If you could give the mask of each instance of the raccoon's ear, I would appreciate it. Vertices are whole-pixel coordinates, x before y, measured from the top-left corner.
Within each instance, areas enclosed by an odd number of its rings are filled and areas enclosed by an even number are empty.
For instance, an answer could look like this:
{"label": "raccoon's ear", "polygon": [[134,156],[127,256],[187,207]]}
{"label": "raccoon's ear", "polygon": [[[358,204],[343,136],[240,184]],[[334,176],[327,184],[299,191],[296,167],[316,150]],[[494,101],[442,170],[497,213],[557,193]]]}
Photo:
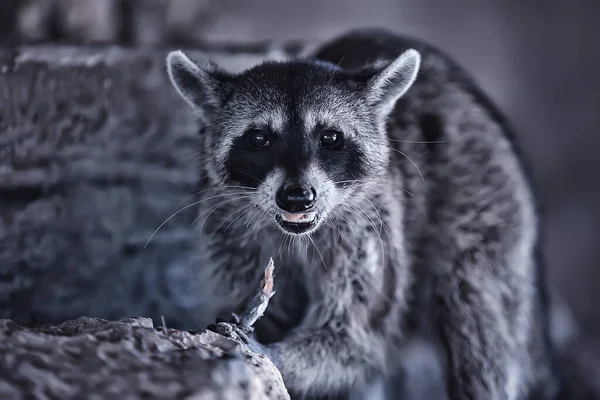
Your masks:
{"label": "raccoon's ear", "polygon": [[367,84],[367,100],[370,106],[375,108],[378,115],[382,118],[386,119],[391,112],[399,98],[405,94],[415,81],[420,67],[421,57],[420,53],[412,48],[404,52],[397,58],[393,61],[388,63],[382,67],[376,68],[377,72],[370,77]]}
{"label": "raccoon's ear", "polygon": [[218,108],[221,104],[226,90],[226,80],[227,74],[221,70],[214,64],[206,59],[196,63],[191,60],[180,50],[169,52],[166,61],[168,74],[172,84],[181,97],[194,109],[201,119],[205,121],[209,120],[214,110]]}

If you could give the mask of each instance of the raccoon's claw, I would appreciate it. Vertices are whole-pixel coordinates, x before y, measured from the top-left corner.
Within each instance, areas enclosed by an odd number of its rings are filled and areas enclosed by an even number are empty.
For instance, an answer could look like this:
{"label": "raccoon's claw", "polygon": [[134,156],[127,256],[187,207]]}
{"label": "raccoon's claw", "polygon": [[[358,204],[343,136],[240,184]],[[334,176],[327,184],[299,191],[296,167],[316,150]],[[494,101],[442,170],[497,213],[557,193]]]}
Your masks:
{"label": "raccoon's claw", "polygon": [[259,349],[259,344],[257,340],[248,332],[242,329],[236,325],[232,323],[223,321],[224,320],[219,319],[216,324],[209,325],[207,329],[224,336],[237,340],[241,342],[251,349],[256,352],[261,352],[259,351],[255,351]]}
{"label": "raccoon's claw", "polygon": [[[209,325],[209,326],[214,328],[217,324],[222,323],[227,323],[231,324],[238,325],[240,321],[240,319],[238,315],[234,313],[233,312],[229,319],[226,319],[219,317],[216,318],[216,324],[213,324]],[[213,329],[208,329],[211,330]]]}
{"label": "raccoon's claw", "polygon": [[256,340],[252,332],[246,332],[236,325],[231,323],[225,322],[221,320],[217,320],[217,323],[209,325],[206,329],[236,341],[240,342],[250,350],[255,353],[265,355],[275,363],[277,358],[275,352],[270,347],[263,345]]}
{"label": "raccoon's claw", "polygon": [[211,324],[206,327],[207,330],[217,333],[223,336],[229,337],[233,339],[236,339],[234,330],[233,325],[227,322],[221,318],[217,319],[215,324]]}
{"label": "raccoon's claw", "polygon": [[233,313],[232,313],[229,321],[230,323],[238,325],[239,324],[241,319],[240,318],[237,314]]}

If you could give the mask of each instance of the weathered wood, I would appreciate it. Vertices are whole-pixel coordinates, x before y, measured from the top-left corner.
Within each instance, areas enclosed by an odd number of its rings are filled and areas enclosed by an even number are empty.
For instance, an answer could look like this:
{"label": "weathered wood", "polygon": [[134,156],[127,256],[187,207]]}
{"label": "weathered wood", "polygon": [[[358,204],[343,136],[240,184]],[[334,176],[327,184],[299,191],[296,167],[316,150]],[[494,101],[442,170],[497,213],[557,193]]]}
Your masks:
{"label": "weathered wood", "polygon": [[212,332],[191,333],[170,329],[165,332],[154,328],[152,320],[147,318],[134,318],[113,322],[91,318],[79,318],[59,325],[29,329],[23,328],[8,320],[0,320],[0,398],[17,400],[29,398],[44,399],[169,399],[253,399],[290,399],[280,375],[268,358],[252,353],[242,345]]}

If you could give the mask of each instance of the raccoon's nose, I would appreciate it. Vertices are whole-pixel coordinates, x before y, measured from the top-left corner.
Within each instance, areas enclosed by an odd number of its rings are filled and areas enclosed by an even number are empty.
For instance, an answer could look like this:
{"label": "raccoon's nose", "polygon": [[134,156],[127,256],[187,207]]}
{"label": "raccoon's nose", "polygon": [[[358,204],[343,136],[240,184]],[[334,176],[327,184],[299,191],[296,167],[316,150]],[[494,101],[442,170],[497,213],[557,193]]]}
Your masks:
{"label": "raccoon's nose", "polygon": [[316,201],[316,190],[312,187],[295,184],[292,185],[285,185],[279,188],[276,194],[276,204],[282,209],[288,212],[301,212],[306,211],[312,208]]}

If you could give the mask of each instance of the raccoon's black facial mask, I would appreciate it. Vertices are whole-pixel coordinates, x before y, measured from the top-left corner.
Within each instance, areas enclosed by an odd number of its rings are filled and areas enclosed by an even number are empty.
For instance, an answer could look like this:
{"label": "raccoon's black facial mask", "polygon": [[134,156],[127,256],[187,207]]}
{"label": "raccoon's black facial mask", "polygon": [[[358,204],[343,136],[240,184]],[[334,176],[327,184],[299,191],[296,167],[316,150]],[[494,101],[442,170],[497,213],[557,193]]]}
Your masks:
{"label": "raccoon's black facial mask", "polygon": [[214,185],[237,185],[256,190],[250,201],[287,234],[307,234],[317,229],[321,222],[341,208],[351,205],[357,195],[357,188],[382,177],[388,161],[389,148],[384,130],[385,122],[395,103],[414,82],[421,58],[415,50],[408,50],[394,61],[366,67],[356,71],[344,71],[335,66],[315,61],[267,62],[236,75],[226,73],[209,62],[194,63],[181,52],[172,52],[168,57],[168,72],[175,89],[194,109],[206,127],[204,141],[206,158],[203,164]]}

